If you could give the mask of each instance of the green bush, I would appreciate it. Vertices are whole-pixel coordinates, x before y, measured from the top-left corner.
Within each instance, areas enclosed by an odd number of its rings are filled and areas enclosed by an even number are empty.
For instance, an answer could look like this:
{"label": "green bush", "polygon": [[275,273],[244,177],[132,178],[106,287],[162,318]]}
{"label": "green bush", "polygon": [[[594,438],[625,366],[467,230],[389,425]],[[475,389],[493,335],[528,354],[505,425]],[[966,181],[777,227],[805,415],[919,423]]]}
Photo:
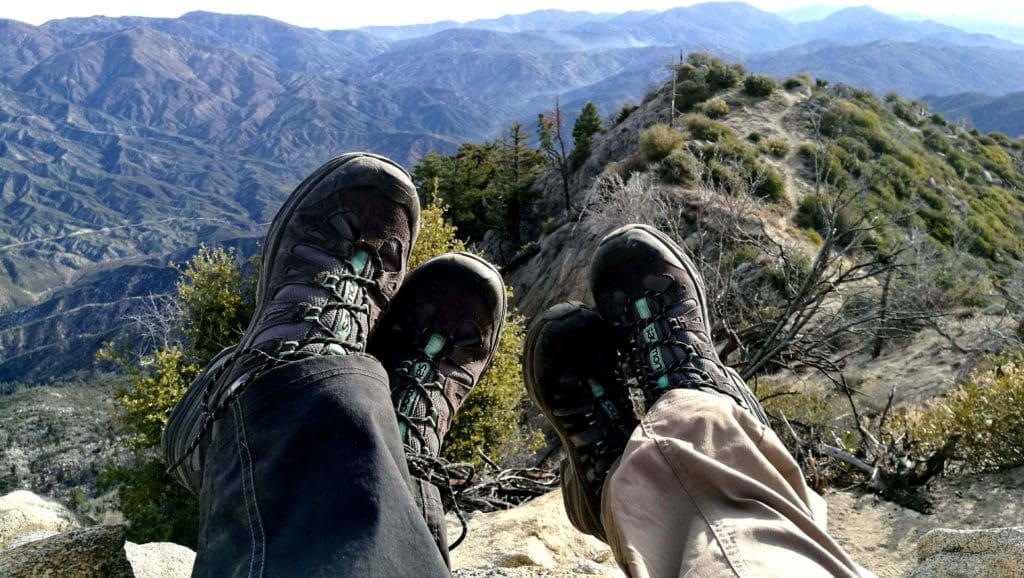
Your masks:
{"label": "green bush", "polygon": [[907,417],[907,425],[912,437],[922,445],[923,454],[927,455],[942,447],[951,436],[960,435],[953,458],[967,470],[974,472],[998,470],[1024,464],[1024,349],[1015,349],[993,358],[961,384],[941,399],[932,401],[922,410],[910,413]]}
{"label": "green bush", "polygon": [[817,146],[811,143],[802,143],[798,148],[798,152],[808,173],[808,177],[813,181],[819,181],[823,184],[843,189],[849,186],[850,176],[844,165],[842,156],[843,150],[831,142],[828,146]]}
{"label": "green bush", "polygon": [[952,150],[948,140],[942,131],[931,128],[925,128],[922,133],[924,145],[933,151],[942,153],[948,155]]}
{"label": "green bush", "polygon": [[717,93],[735,86],[739,84],[743,76],[743,69],[741,65],[735,64],[727,64],[720,59],[705,53],[693,53],[688,56],[687,63],[682,66],[677,73],[676,86],[676,101],[677,109],[684,112],[690,110],[693,106],[710,98]]}
{"label": "green bush", "polygon": [[614,121],[614,125],[618,125],[625,121],[634,111],[638,109],[638,106],[631,103],[627,103],[622,105],[622,106],[616,115]]}
{"label": "green bush", "polygon": [[791,149],[787,139],[780,137],[774,137],[765,139],[758,143],[758,148],[762,153],[767,154],[780,159],[785,158],[789,153]]}
{"label": "green bush", "polygon": [[874,101],[866,100],[867,108],[861,106],[865,102],[859,101],[855,102],[847,100],[837,99],[831,103],[821,117],[821,131],[824,136],[838,139],[843,136],[850,136],[865,143],[877,154],[885,154],[895,152],[898,148],[882,128],[882,122],[877,112],[873,110]]}
{"label": "green bush", "polygon": [[693,111],[703,114],[712,119],[722,118],[728,114],[730,110],[728,104],[720,97],[715,97],[698,104],[693,107]]}
{"label": "green bush", "polygon": [[828,236],[830,226],[834,226],[834,232],[835,238],[840,246],[846,246],[852,242],[852,231],[855,220],[852,210],[848,207],[842,208],[835,217],[835,224],[830,224],[831,200],[826,194],[816,194],[807,194],[801,201],[794,216],[794,223],[799,227],[815,231],[823,237]]}
{"label": "green bush", "polygon": [[639,135],[639,145],[641,151],[648,161],[652,163],[660,161],[666,157],[674,150],[682,146],[685,139],[683,133],[664,124],[659,123],[642,130]]}
{"label": "green bush", "polygon": [[748,193],[756,197],[774,202],[782,202],[786,200],[784,180],[775,169],[759,160],[756,152],[752,147],[737,139],[732,132],[719,134],[715,125],[729,129],[720,123],[699,117],[694,125],[700,132],[705,132],[710,136],[719,135],[719,141],[698,147],[696,151],[698,158],[704,162],[713,183],[731,194]]}
{"label": "green bush", "polygon": [[769,76],[753,74],[746,77],[743,82],[743,92],[751,96],[758,97],[763,97],[770,96],[778,87],[775,81]]}
{"label": "green bush", "polygon": [[783,85],[786,90],[790,90],[802,86],[812,86],[812,79],[807,73],[802,73],[791,77],[786,80]]}
{"label": "green bush", "polygon": [[731,128],[721,122],[715,121],[701,114],[693,114],[686,115],[684,120],[693,139],[714,142],[718,142],[727,137],[733,137],[734,134]]}
{"label": "green bush", "polygon": [[659,169],[659,175],[662,181],[670,184],[683,185],[693,184],[700,174],[701,169],[699,161],[690,153],[680,148],[674,150],[661,161]]}

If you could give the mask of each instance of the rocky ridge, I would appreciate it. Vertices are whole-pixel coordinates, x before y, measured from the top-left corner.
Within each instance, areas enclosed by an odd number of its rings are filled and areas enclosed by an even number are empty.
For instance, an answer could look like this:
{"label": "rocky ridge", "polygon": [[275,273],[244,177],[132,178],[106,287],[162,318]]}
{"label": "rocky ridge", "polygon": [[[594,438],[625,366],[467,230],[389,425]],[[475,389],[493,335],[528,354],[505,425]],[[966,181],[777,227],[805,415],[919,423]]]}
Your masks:
{"label": "rocky ridge", "polygon": [[[830,532],[860,564],[883,578],[901,576],[912,578],[946,578],[956,576],[979,576],[1005,578],[1021,575],[1024,528],[950,530],[938,528],[957,507],[968,507],[980,514],[998,512],[1006,498],[1021,499],[1023,489],[1018,482],[1008,495],[993,496],[982,490],[998,488],[1013,478],[996,475],[977,478],[965,486],[953,480],[942,491],[959,492],[972,487],[971,494],[959,503],[951,502],[932,518],[865,496],[841,492],[826,494],[830,509]],[[0,574],[7,576],[33,576],[55,571],[81,577],[135,576],[141,578],[173,578],[189,576],[195,553],[175,544],[156,543],[139,545],[124,541],[124,530],[118,526],[81,526],[74,515],[59,504],[20,490],[0,498]],[[455,577],[563,578],[573,576],[623,577],[606,545],[573,529],[565,516],[560,492],[556,491],[511,510],[471,516],[468,540],[452,553],[452,566]],[[990,520],[996,523],[1006,518],[997,515]]]}

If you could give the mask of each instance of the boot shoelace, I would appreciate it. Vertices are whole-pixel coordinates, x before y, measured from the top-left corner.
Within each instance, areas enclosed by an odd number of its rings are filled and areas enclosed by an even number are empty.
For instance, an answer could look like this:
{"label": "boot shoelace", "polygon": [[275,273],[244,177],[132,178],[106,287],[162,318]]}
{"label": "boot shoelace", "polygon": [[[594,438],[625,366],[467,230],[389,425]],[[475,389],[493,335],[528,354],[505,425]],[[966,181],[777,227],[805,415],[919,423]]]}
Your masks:
{"label": "boot shoelace", "polygon": [[[328,302],[322,306],[300,304],[297,310],[302,321],[312,322],[321,335],[313,335],[302,339],[279,341],[276,349],[273,353],[254,347],[234,351],[217,369],[205,385],[202,403],[203,422],[183,454],[166,471],[171,473],[192,455],[216,421],[225,415],[232,402],[240,396],[254,377],[286,363],[320,355],[344,355],[364,351],[368,332],[361,321],[369,311],[369,299],[367,287],[375,283],[373,279],[348,272],[338,274],[323,273],[316,276],[318,286],[329,291]],[[243,375],[229,387],[230,391],[211,409],[212,390],[216,383],[233,364],[246,355],[262,359],[263,363]],[[362,271],[369,255],[362,250],[357,250],[353,255],[349,269]],[[342,319],[335,330],[323,321],[323,313],[337,310]],[[321,353],[316,352],[311,346],[321,348]],[[355,338],[349,339],[354,328]]]}
{"label": "boot shoelace", "polygon": [[[676,387],[719,389],[710,374],[696,364],[700,360],[717,363],[704,357],[684,336],[694,333],[679,318],[666,316],[663,312],[653,312],[650,305],[652,297],[657,298],[661,292],[648,292],[634,302],[635,315],[631,324],[630,355],[634,370],[639,369],[640,393],[631,388],[630,395],[638,419],[642,419],[644,412],[663,392]],[[662,351],[662,347],[675,347],[683,351],[683,356],[671,364],[666,364]],[[671,379],[670,374],[683,374],[683,379]],[[668,332],[663,336],[661,328],[663,323],[668,326]],[[642,394],[643,403],[638,402]]]}
{"label": "boot shoelace", "polygon": [[[566,429],[577,429],[585,439],[578,447],[580,460],[585,469],[583,473],[586,483],[594,490],[600,490],[611,464],[621,455],[623,446],[631,433],[621,413],[601,383],[593,378],[587,378],[585,383],[593,399],[579,412],[567,412],[564,417],[574,416],[573,425]],[[619,438],[622,443],[609,443],[612,438]]]}
{"label": "boot shoelace", "polygon": [[[403,443],[410,475],[438,488],[448,508],[455,512],[461,526],[460,536],[448,548],[453,550],[462,543],[468,532],[468,524],[452,488],[452,471],[461,472],[464,466],[460,464],[453,464],[435,454],[440,448],[432,448],[422,429],[438,432],[439,415],[430,392],[438,392],[448,406],[450,419],[455,413],[455,408],[444,392],[445,379],[437,367],[436,361],[444,350],[447,340],[441,334],[431,334],[418,359],[409,361],[396,369],[395,373],[408,387],[397,404],[396,411],[401,439]],[[421,405],[425,408],[425,415],[417,416],[414,411]],[[417,443],[415,447],[412,443],[412,437]]]}

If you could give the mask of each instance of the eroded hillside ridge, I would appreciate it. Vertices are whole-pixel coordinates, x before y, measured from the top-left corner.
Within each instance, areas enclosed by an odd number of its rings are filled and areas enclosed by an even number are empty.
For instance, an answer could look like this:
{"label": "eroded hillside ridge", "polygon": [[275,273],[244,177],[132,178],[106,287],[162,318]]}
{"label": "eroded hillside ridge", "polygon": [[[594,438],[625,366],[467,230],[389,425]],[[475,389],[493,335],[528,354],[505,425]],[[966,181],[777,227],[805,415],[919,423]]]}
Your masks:
{"label": "eroded hillside ridge", "polygon": [[[596,241],[614,227],[631,221],[652,223],[674,234],[700,261],[723,323],[716,325],[716,338],[731,364],[750,363],[781,307],[808,275],[824,243],[833,243],[830,260],[836,271],[862,270],[866,273],[825,298],[812,324],[794,332],[794,342],[822,339],[828,356],[866,388],[870,405],[883,405],[890,386],[899,384],[898,402],[932,398],[963,376],[981,354],[998,350],[1017,339],[1020,306],[1000,295],[1024,287],[1024,174],[1024,143],[997,133],[987,135],[952,125],[920,104],[891,94],[883,98],[846,85],[832,86],[805,76],[792,78],[763,95],[753,97],[743,84],[720,90],[677,111],[670,127],[671,85],[650,92],[643,106],[612,123],[591,145],[591,155],[571,177],[572,210],[565,212],[560,181],[554,173],[542,174],[536,186],[543,191],[532,212],[535,241],[522,247],[505,274],[516,289],[516,303],[528,319],[560,300],[590,300],[585,277]],[[812,361],[794,350],[789,358],[758,368],[758,373],[788,367],[800,374],[814,369]],[[836,208],[835,220],[824,222],[824,211]],[[510,254],[507,246],[493,256]],[[499,236],[489,236],[493,248]]]}

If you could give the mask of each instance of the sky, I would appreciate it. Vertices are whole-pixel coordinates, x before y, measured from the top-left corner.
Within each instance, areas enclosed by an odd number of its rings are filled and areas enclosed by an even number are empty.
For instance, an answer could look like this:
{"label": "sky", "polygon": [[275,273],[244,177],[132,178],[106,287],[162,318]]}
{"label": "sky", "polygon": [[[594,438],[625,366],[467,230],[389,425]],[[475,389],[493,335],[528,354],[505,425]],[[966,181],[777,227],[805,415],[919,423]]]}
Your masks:
{"label": "sky", "polygon": [[[546,8],[616,13],[644,9],[661,10],[696,3],[688,0],[493,0],[489,1],[437,0],[378,0],[363,2],[347,0],[326,3],[320,0],[164,0],[149,2],[134,0],[5,0],[0,8],[0,17],[38,24],[53,19],[90,15],[174,17],[196,10],[236,14],[254,14],[266,16],[301,26],[325,29],[339,29],[375,25],[399,25],[447,20],[463,21],[523,13]],[[914,13],[936,18],[957,16],[1024,25],[1024,3],[1014,0],[864,0],[746,0],[751,4],[768,11],[775,12],[812,4],[847,6],[869,4],[889,13]]]}

